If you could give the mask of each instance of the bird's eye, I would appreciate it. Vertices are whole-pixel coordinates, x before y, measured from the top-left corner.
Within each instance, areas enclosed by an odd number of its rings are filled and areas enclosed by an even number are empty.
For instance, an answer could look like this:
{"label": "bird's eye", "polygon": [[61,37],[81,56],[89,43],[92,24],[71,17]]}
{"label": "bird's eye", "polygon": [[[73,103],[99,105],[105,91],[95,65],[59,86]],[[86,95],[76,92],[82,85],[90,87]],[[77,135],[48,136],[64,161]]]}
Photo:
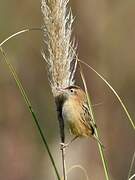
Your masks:
{"label": "bird's eye", "polygon": [[75,91],[72,89],[69,91],[72,93]]}

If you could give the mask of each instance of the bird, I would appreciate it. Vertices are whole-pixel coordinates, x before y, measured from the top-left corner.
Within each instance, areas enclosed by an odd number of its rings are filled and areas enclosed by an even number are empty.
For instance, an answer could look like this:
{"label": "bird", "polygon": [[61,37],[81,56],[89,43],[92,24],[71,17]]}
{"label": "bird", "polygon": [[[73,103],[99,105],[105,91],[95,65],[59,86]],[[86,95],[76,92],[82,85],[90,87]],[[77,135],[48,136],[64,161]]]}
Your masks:
{"label": "bird", "polygon": [[65,88],[61,88],[60,91],[59,100],[58,102],[62,104],[59,104],[59,107],[62,107],[59,110],[63,120],[66,125],[67,123],[70,132],[74,135],[74,137],[69,143],[65,144],[66,143],[61,143],[62,147],[63,148],[67,147],[69,144],[79,137],[92,137],[95,139],[103,146],[101,142],[96,135],[95,130],[97,127],[92,118],[89,107],[86,94],[83,89],[76,85],[72,85]]}

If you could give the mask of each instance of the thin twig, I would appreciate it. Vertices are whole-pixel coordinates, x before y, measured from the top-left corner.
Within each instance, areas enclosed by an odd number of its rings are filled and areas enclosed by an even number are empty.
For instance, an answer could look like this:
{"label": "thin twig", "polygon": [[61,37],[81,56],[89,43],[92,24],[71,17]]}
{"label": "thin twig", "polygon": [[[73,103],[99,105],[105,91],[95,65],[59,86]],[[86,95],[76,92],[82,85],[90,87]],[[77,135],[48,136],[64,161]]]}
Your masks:
{"label": "thin twig", "polygon": [[134,151],[133,155],[130,166],[128,174],[128,176],[127,180],[130,178],[133,166],[135,159],[135,153]]}
{"label": "thin twig", "polygon": [[[27,95],[18,77],[14,68],[10,63],[7,58],[6,54],[2,47],[0,47],[0,51],[1,51],[4,58],[5,62],[7,65],[17,85],[22,95],[29,110],[32,115],[34,121],[38,129],[38,131],[40,135],[43,142],[44,146],[47,151],[53,166],[58,180],[60,180],[60,176],[58,172],[57,168],[55,164],[55,162],[53,158],[50,150],[46,139],[42,130],[40,126],[38,118],[37,118],[35,113],[32,107],[30,100],[29,100]],[[9,37],[8,40],[10,39]],[[6,42],[5,40],[4,42]]]}

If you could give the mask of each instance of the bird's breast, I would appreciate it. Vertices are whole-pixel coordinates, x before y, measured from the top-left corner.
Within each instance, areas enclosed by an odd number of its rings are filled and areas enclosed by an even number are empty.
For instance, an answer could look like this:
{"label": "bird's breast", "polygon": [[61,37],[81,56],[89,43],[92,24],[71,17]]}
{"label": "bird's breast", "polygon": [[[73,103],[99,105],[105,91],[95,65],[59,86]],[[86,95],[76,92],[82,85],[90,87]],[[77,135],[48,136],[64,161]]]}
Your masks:
{"label": "bird's breast", "polygon": [[70,130],[74,135],[81,136],[90,136],[91,133],[89,128],[84,125],[86,124],[82,123],[81,118],[81,113],[80,113],[82,109],[81,108],[80,104],[78,104],[72,100],[69,100],[67,101],[63,104],[62,113],[63,118],[66,124],[67,123],[68,125]]}
{"label": "bird's breast", "polygon": [[72,122],[78,121],[76,120],[80,117],[78,117],[79,112],[78,112],[76,103],[73,102],[69,100],[70,101],[66,101],[63,105],[62,114],[64,121],[68,121],[69,123]]}

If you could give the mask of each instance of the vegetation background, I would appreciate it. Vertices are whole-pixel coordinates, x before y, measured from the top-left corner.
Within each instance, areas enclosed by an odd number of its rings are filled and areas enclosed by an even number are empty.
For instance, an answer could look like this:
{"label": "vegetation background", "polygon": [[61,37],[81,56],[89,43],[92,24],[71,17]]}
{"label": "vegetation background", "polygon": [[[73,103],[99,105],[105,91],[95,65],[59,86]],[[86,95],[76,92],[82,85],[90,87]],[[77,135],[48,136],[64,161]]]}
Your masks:
{"label": "vegetation background", "polygon": [[[135,118],[135,113],[134,109],[135,105],[135,45],[135,2],[124,0],[87,0],[83,1],[73,0],[70,2],[75,18],[73,33],[76,38],[78,45],[78,53],[80,58],[88,63],[104,76],[111,84],[122,98],[127,106],[132,117]],[[47,153],[44,149],[40,137],[34,124],[31,115],[28,111],[14,81],[11,76],[7,67],[2,60],[2,55],[0,55],[0,149],[0,179],[7,180],[49,180],[54,179],[54,172]],[[48,140],[52,152],[60,171],[61,169],[61,157],[59,147],[59,131],[54,102],[48,82],[45,63],[40,52],[42,45],[42,36],[41,32],[30,32],[10,41],[5,45],[5,49],[11,62],[16,69],[21,80],[30,98],[40,120],[40,123]],[[92,72],[85,67],[85,73],[89,91],[92,98],[93,104],[102,103],[98,106],[94,106],[94,111],[96,116],[97,124],[100,130],[100,136],[106,148],[105,151],[109,164],[109,168],[112,180],[126,180],[132,156],[135,148],[134,137],[134,132],[117,100],[99,78]],[[24,0],[25,1],[9,0],[0,0],[0,41],[17,31],[29,27],[40,27],[43,22],[40,7],[40,1]],[[67,166],[70,167],[75,164],[82,164],[88,172],[90,179],[95,180],[97,179],[104,180],[104,173],[95,140],[81,139],[73,143],[68,150],[66,157],[67,161]],[[76,179],[80,180],[85,178],[80,170],[74,170],[69,175],[70,180]],[[77,84],[81,84],[79,76],[77,73]],[[67,131],[67,142],[70,137]],[[135,172],[135,166],[133,171]]]}

